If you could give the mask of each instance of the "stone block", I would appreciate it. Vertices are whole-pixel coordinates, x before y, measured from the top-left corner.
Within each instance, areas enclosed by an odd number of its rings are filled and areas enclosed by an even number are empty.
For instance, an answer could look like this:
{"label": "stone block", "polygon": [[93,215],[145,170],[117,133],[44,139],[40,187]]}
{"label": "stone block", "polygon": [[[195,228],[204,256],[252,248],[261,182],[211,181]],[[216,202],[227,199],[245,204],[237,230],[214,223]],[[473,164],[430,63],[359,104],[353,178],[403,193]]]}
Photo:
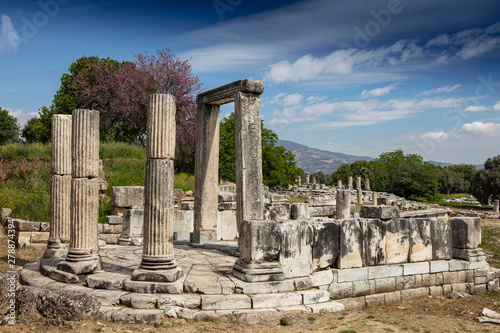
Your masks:
{"label": "stone block", "polygon": [[230,295],[201,295],[201,310],[223,310],[244,309],[248,309],[252,308],[252,301],[250,296],[244,295],[239,295],[234,294]]}
{"label": "stone block", "polygon": [[240,234],[239,241],[240,259],[248,263],[258,263],[278,261],[281,247],[281,238],[280,233],[274,230],[279,226],[279,223],[275,221],[251,220],[242,220],[240,227],[241,232]]}
{"label": "stone block", "polygon": [[364,261],[366,266],[370,266],[383,265],[386,263],[386,245],[385,228],[382,227],[382,221],[378,219],[369,219],[363,220],[362,229],[363,227],[364,248]]}
{"label": "stone block", "polygon": [[113,215],[109,215],[111,216],[107,216],[107,218],[108,224],[113,225],[121,225],[123,222],[123,216]]}
{"label": "stone block", "polygon": [[340,284],[342,282],[357,281],[363,281],[368,279],[368,270],[367,266],[362,268],[346,269],[341,269],[336,271],[337,273],[337,280]]}
{"label": "stone block", "polygon": [[149,293],[153,294],[156,293],[179,294],[183,293],[183,281],[184,280],[180,279],[174,282],[161,282],[139,281],[125,280],[123,284],[123,289],[127,291],[131,291],[137,293]]}
{"label": "stone block", "polygon": [[312,274],[311,277],[312,287],[317,287],[327,285],[329,285],[334,282],[334,277],[336,280],[336,275],[334,275],[332,270],[328,268],[328,270],[319,271]]}
{"label": "stone block", "polygon": [[353,283],[351,282],[345,282],[343,283],[332,283],[330,286],[330,298],[334,300],[336,299],[340,299],[352,297],[353,293]]}
{"label": "stone block", "polygon": [[120,297],[120,303],[127,306],[127,307],[139,309],[155,309],[156,307],[158,296],[153,294],[129,293]]}
{"label": "stone block", "polygon": [[118,234],[99,234],[99,240],[101,240],[105,241],[106,244],[118,244],[118,239],[120,235]]}
{"label": "stone block", "polygon": [[487,286],[487,290],[491,292],[498,292],[500,288],[500,286],[499,279],[493,279],[495,280],[488,281]]}
{"label": "stone block", "polygon": [[124,308],[118,311],[117,311],[112,314],[112,321],[118,323],[135,324],[142,324],[159,325],[163,322],[165,314],[163,310],[149,309],[134,309]]}
{"label": "stone block", "polygon": [[416,218],[414,219],[410,219],[410,244],[409,261],[412,262],[428,261],[432,260],[432,252],[431,229],[431,220],[423,218]]}
{"label": "stone block", "polygon": [[[286,307],[291,306],[300,305],[302,301],[302,295],[297,293],[280,293],[278,294],[260,294],[251,296],[252,302],[252,306],[254,309],[265,308]],[[203,300],[202,305],[203,307]]]}
{"label": "stone block", "polygon": [[324,217],[324,212],[323,207],[309,207],[309,213],[310,217]]}
{"label": "stone block", "polygon": [[279,293],[290,292],[294,290],[294,285],[293,280],[289,279],[289,280],[280,281],[260,282],[250,283],[242,281],[239,279],[232,278],[235,284],[235,292],[250,295],[254,294],[267,293]]}
{"label": "stone block", "polygon": [[143,238],[144,220],[144,208],[133,208],[131,209],[125,209],[124,212],[123,217],[122,232],[119,238],[119,243],[122,245],[130,245],[132,241],[132,238]]}
{"label": "stone block", "polygon": [[340,226],[338,221],[334,220],[326,220],[322,221],[313,221],[311,224],[314,230],[314,236],[312,252],[312,269],[315,271],[334,266],[339,255],[340,231]]}
{"label": "stone block", "polygon": [[284,278],[290,278],[308,276],[312,273],[312,254],[313,232],[313,228],[309,222],[305,221],[286,220],[278,224],[278,228],[280,237],[280,244],[279,261],[283,269]]}
{"label": "stone block", "polygon": [[50,223],[48,222],[40,222],[40,231],[43,232],[49,232],[50,228]]}
{"label": "stone block", "polygon": [[449,271],[450,265],[448,261],[431,261],[430,264],[430,273],[435,273],[440,272]]}
{"label": "stone block", "polygon": [[481,242],[481,218],[477,217],[455,217],[451,219],[450,225],[452,232],[452,242],[454,248],[467,249],[476,249]]}
{"label": "stone block", "polygon": [[305,290],[307,291],[302,291],[298,293],[302,295],[302,304],[306,305],[326,302],[330,300],[330,294],[328,291],[314,290]]}
{"label": "stone block", "polygon": [[218,203],[218,209],[219,211],[228,210],[236,210],[237,208],[237,203],[235,202],[220,202],[222,203]]}
{"label": "stone block", "polygon": [[365,280],[363,281],[357,281],[353,282],[353,297],[357,297],[374,294],[375,290],[375,284],[374,280]]}
{"label": "stone block", "polygon": [[126,208],[130,208],[138,206],[144,206],[144,186],[116,186],[112,188],[112,203],[114,207]]}
{"label": "stone block", "polygon": [[454,271],[467,270],[469,266],[469,264],[467,261],[459,260],[450,260],[449,263],[450,267],[449,271]]}
{"label": "stone block", "polygon": [[452,237],[451,228],[441,218],[431,219],[431,231],[432,253],[432,260],[444,260],[452,258]]}
{"label": "stone block", "polygon": [[16,231],[15,235],[14,236],[14,241],[16,245],[16,247],[20,248],[32,245],[31,242],[31,231]]}
{"label": "stone block", "polygon": [[399,210],[397,207],[381,205],[380,206],[372,205],[374,206],[366,205],[361,207],[360,212],[360,217],[363,218],[376,219],[385,220],[396,219],[400,217]]}
{"label": "stone block", "polygon": [[236,202],[236,193],[232,192],[219,192],[218,197],[218,201],[219,203],[228,202]]}
{"label": "stone block", "polygon": [[305,203],[295,203],[297,204],[292,204],[290,208],[290,216],[292,220],[307,219],[310,217],[309,208],[309,204]]}
{"label": "stone block", "polygon": [[395,277],[390,277],[386,278],[376,279],[374,280],[375,286],[375,293],[382,293],[395,291],[396,287],[396,281]]}
{"label": "stone block", "polygon": [[385,230],[386,246],[385,250],[386,258],[386,263],[389,264],[405,263],[408,262],[409,251],[410,245],[410,240],[409,232],[410,232],[408,219],[392,219],[383,223],[383,227]]}
{"label": "stone block", "polygon": [[361,220],[353,219],[343,219],[340,224],[340,244],[338,264],[339,269],[362,267],[364,264],[363,233]]}
{"label": "stone block", "polygon": [[419,288],[403,290],[401,291],[402,301],[404,301],[425,297],[429,295],[429,288],[427,287],[423,287]]}
{"label": "stone block", "polygon": [[14,226],[16,231],[40,231],[40,222],[33,222],[17,219],[13,219],[14,221]]}
{"label": "stone block", "polygon": [[429,262],[422,262],[418,263],[411,263],[403,264],[403,274],[406,275],[427,274],[430,272]]}
{"label": "stone block", "polygon": [[345,306],[345,310],[350,310],[361,309],[365,307],[366,306],[365,301],[365,297],[363,296],[361,297],[354,298],[350,298],[339,300],[337,301]]}
{"label": "stone block", "polygon": [[237,238],[238,234],[236,216],[236,210],[223,210],[218,212],[217,235],[217,240],[233,240]]}
{"label": "stone block", "polygon": [[[323,206],[323,213],[325,217],[334,218],[336,217],[336,206],[332,205],[327,205]],[[352,214],[352,210],[351,208],[351,212]],[[353,208],[355,207],[350,207]]]}
{"label": "stone block", "polygon": [[369,295],[365,296],[365,300],[366,306],[370,307],[373,306],[377,306],[385,304],[385,295],[383,294],[378,294],[376,295]]}
{"label": "stone block", "polygon": [[345,310],[345,305],[339,302],[329,301],[331,302],[327,302],[316,304],[311,304],[307,307],[311,310],[312,313],[336,312],[340,312]]}
{"label": "stone block", "polygon": [[47,242],[49,238],[49,232],[32,232],[31,235],[31,243],[47,243]]}
{"label": "stone block", "polygon": [[399,291],[396,291],[392,292],[384,293],[385,301],[385,303],[391,303],[400,302],[401,300],[401,292]]}
{"label": "stone block", "polygon": [[85,280],[87,284],[90,288],[104,289],[111,290],[121,290],[123,286],[124,281],[130,276],[116,273],[110,273],[106,272],[104,273],[100,273],[88,275]]}
{"label": "stone block", "polygon": [[180,206],[181,210],[194,210],[194,201],[182,201]]}
{"label": "stone block", "polygon": [[273,220],[279,220],[290,219],[290,209],[283,205],[278,205],[280,206],[273,206],[268,208],[270,212],[270,218]]}
{"label": "stone block", "polygon": [[294,278],[293,280],[294,286],[294,291],[299,291],[311,289],[312,285],[312,282],[310,277],[302,277],[298,278]]}
{"label": "stone block", "polygon": [[429,287],[430,295],[433,296],[443,296],[443,287],[441,286],[431,286]]}
{"label": "stone block", "polygon": [[403,266],[401,265],[383,265],[385,266],[373,267],[368,267],[368,278],[371,279],[377,279],[389,277],[402,276],[403,274]]}
{"label": "stone block", "polygon": [[176,240],[190,240],[190,235],[194,230],[194,210],[174,210],[173,215],[174,219],[173,228],[173,232],[176,233]]}
{"label": "stone block", "polygon": [[201,296],[199,295],[186,294],[176,295],[164,295],[159,296],[157,300],[157,308],[161,309],[165,309],[168,307],[175,306],[192,309],[195,308],[200,308],[201,304]]}

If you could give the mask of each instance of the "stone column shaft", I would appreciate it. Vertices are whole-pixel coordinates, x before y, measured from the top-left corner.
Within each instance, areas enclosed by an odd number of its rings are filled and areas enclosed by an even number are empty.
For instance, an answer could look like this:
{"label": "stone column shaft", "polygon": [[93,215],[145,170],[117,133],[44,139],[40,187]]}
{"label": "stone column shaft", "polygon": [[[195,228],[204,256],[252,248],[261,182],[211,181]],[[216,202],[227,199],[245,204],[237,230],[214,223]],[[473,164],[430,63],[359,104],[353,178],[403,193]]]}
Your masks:
{"label": "stone column shaft", "polygon": [[216,242],[218,202],[218,177],[219,155],[219,119],[220,107],[216,105],[203,104],[199,104],[197,112],[196,141],[195,162],[194,225],[193,237],[192,241],[195,243]]}
{"label": "stone column shaft", "polygon": [[308,174],[306,174],[306,184],[309,184],[310,182],[310,175]]}
{"label": "stone column shaft", "polygon": [[340,189],[342,188],[342,180],[339,179],[337,183],[337,188]]}
{"label": "stone column shaft", "polygon": [[298,176],[298,187],[301,187],[301,176]]}
{"label": "stone column shaft", "polygon": [[493,212],[494,214],[498,214],[499,213],[499,209],[500,203],[498,199],[495,199],[493,203]]}
{"label": "stone column shaft", "polygon": [[316,178],[314,175],[312,178],[312,184],[316,184]]}
{"label": "stone column shaft", "polygon": [[362,204],[363,202],[363,197],[361,188],[358,188],[357,191],[357,202],[358,204]]}
{"label": "stone column shaft", "polygon": [[72,167],[72,155],[71,151],[72,133],[72,115],[54,114],[52,117],[51,142],[52,147],[51,154],[51,175],[71,175]]}
{"label": "stone column shaft", "polygon": [[175,100],[171,95],[165,94],[152,94],[149,98],[149,115],[147,123],[147,142],[146,146],[147,158],[166,159],[174,159],[175,157],[176,132],[175,111]]}
{"label": "stone column shaft", "polygon": [[377,192],[372,192],[372,205],[376,206],[377,204],[378,206],[378,197]]}
{"label": "stone column shaft", "polygon": [[340,219],[349,218],[350,216],[350,210],[351,194],[350,190],[345,190],[339,189],[337,190],[336,203],[336,219]]}
{"label": "stone column shaft", "polygon": [[366,178],[365,181],[365,189],[366,191],[370,191],[370,182],[369,178]]}
{"label": "stone column shaft", "polygon": [[356,182],[357,182],[356,185],[356,189],[361,189],[362,187],[362,182],[361,177],[357,177]]}
{"label": "stone column shaft", "polygon": [[72,169],[72,176],[75,178],[97,178],[99,175],[99,111],[91,110],[84,110],[81,109],[73,111],[72,138],[72,158],[73,162]]}
{"label": "stone column shaft", "polygon": [[353,187],[353,177],[351,176],[349,176],[348,181],[348,185],[350,189]]}
{"label": "stone column shaft", "polygon": [[243,220],[259,220],[263,218],[263,186],[262,163],[261,128],[260,103],[260,98],[257,94],[237,92],[235,99],[235,125],[236,159],[237,221],[238,225]]}

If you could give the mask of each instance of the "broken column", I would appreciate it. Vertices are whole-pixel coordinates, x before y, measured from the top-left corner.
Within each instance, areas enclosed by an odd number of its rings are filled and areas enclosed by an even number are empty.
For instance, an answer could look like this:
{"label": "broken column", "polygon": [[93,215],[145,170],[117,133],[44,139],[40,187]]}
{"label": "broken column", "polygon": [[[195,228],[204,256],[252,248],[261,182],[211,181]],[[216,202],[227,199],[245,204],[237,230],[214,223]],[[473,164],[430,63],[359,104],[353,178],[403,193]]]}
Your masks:
{"label": "broken column", "polygon": [[314,175],[312,178],[312,183],[313,185],[316,184],[316,178]]}
{"label": "broken column", "polygon": [[351,189],[353,188],[353,178],[354,177],[350,176],[348,178],[348,188]]}
{"label": "broken column", "polygon": [[497,199],[495,199],[493,203],[493,213],[495,214],[499,214],[499,205],[500,207],[499,200]]}
{"label": "broken column", "polygon": [[365,189],[366,191],[370,191],[370,182],[369,178],[366,178],[365,181]]}
{"label": "broken column", "polygon": [[72,118],[72,158],[71,211],[70,216],[71,224],[69,249],[65,260],[58,265],[59,270],[79,275],[93,273],[101,268],[101,262],[98,249],[98,211],[99,207],[98,196],[99,154],[99,111],[93,110],[78,109],[73,111]]}
{"label": "broken column", "polygon": [[351,194],[350,190],[344,190],[339,189],[337,190],[336,203],[336,219],[340,219],[349,218],[350,216],[350,210]]}
{"label": "broken column", "polygon": [[298,187],[301,187],[301,176],[298,176]]}
{"label": "broken column", "polygon": [[373,206],[377,206],[378,204],[378,197],[377,192],[372,192],[372,204]]}
{"label": "broken column", "polygon": [[132,280],[141,281],[174,282],[183,275],[182,270],[178,267],[174,257],[173,245],[174,173],[175,141],[176,126],[175,121],[175,101],[172,95],[159,93],[150,95],[147,120],[147,145],[146,150],[148,159],[146,164],[143,246],[142,259],[139,268],[132,273]]}
{"label": "broken column", "polygon": [[363,187],[361,186],[362,182],[361,177],[357,177],[356,182],[357,182],[356,189],[360,189]]}
{"label": "broken column", "polygon": [[43,257],[48,259],[63,258],[66,256],[70,238],[70,213],[71,191],[71,163],[72,157],[71,152],[72,130],[72,115],[54,114],[52,118],[51,143],[52,143],[51,158],[51,164],[50,205],[50,230],[47,248],[44,253]]}
{"label": "broken column", "polygon": [[342,188],[342,180],[339,179],[337,183],[337,188],[340,189]]}
{"label": "broken column", "polygon": [[306,174],[306,184],[310,184],[310,175],[308,174]]}
{"label": "broken column", "polygon": [[363,197],[361,188],[358,188],[357,191],[357,202],[358,204],[362,204],[363,202]]}

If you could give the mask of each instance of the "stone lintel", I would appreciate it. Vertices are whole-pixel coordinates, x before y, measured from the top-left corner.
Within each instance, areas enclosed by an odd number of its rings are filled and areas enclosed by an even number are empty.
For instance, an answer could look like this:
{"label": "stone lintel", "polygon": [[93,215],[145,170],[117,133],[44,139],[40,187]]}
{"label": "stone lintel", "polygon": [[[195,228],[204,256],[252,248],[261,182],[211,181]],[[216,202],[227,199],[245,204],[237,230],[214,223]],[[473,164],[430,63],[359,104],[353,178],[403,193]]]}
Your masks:
{"label": "stone lintel", "polygon": [[208,91],[200,94],[197,97],[197,104],[208,104],[221,105],[229,103],[234,102],[235,96],[237,92],[252,93],[259,95],[263,93],[264,87],[262,81],[257,80],[253,81],[253,80],[244,79],[228,84],[222,86]]}

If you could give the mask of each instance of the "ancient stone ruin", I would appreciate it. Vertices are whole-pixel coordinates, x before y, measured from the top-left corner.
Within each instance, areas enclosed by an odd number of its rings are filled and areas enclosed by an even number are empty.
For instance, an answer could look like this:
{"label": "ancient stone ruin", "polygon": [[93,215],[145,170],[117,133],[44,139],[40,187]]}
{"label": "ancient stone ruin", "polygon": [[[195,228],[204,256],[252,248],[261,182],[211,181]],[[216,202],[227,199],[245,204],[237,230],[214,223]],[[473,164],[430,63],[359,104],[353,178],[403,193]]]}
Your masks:
{"label": "ancient stone ruin", "polygon": [[[452,291],[476,293],[499,289],[500,270],[489,267],[483,251],[478,247],[481,241],[481,219],[477,217],[452,217],[449,224],[447,210],[413,209],[413,204],[389,194],[370,191],[369,179],[356,179],[356,189],[350,177],[346,186],[327,187],[306,175],[305,184],[277,193],[270,193],[262,185],[260,116],[259,95],[264,92],[261,81],[241,80],[198,95],[195,190],[194,201],[181,201],[179,209],[174,209],[173,164],[175,148],[175,101],[169,94],[154,94],[149,98],[146,178],[144,187],[125,187],[112,189],[116,215],[110,216],[107,224],[97,227],[98,193],[98,111],[75,110],[72,116],[54,116],[51,197],[52,203],[49,246],[41,260],[25,266],[21,273],[22,284],[43,285],[52,290],[83,292],[100,300],[100,318],[121,322],[159,322],[165,316],[193,319],[213,318],[244,319],[250,317],[263,317],[289,311],[330,312],[432,295],[449,295]],[[218,185],[219,106],[234,101],[236,114],[236,185]],[[310,198],[307,202],[292,204],[286,202],[285,196]],[[69,178],[69,156],[72,156],[71,188],[67,185]],[[18,228],[26,228],[25,222],[17,222]],[[69,219],[65,214],[69,204],[71,213]],[[359,212],[354,209],[356,204],[361,205]]]}

